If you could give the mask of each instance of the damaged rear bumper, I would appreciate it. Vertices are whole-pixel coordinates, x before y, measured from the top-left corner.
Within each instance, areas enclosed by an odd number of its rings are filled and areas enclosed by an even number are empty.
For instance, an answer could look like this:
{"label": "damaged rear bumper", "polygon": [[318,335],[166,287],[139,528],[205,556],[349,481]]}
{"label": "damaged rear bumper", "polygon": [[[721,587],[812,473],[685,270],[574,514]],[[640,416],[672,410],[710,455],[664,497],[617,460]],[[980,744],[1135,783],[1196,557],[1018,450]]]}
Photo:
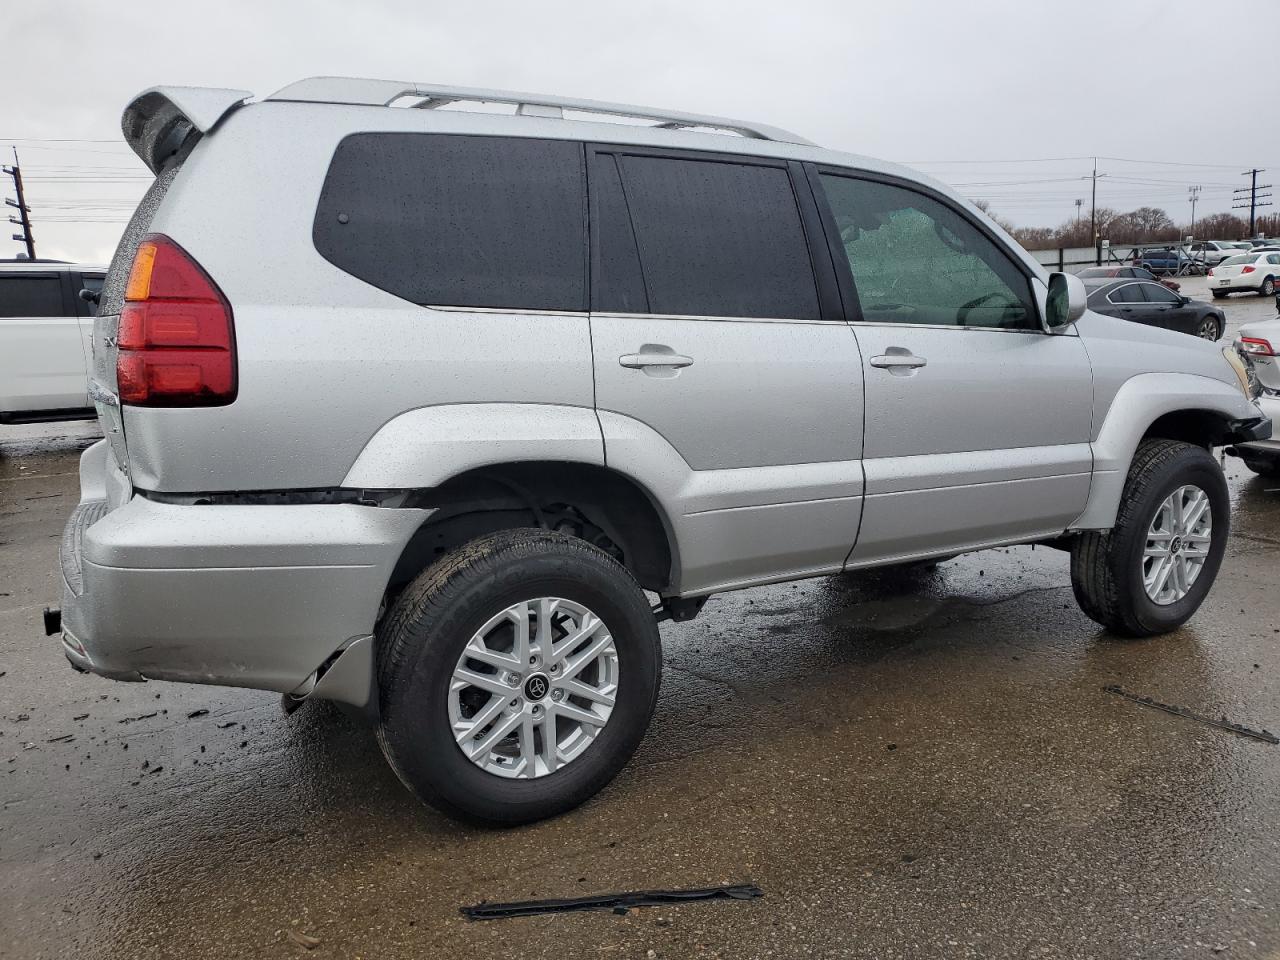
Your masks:
{"label": "damaged rear bumper", "polygon": [[113,509],[94,495],[104,488],[83,473],[110,455],[96,446],[85,452],[82,470],[82,502],[69,520],[59,556],[63,580],[62,641],[65,654],[75,667],[120,680],[158,679],[256,688],[335,699],[366,708],[371,698],[374,624],[391,572],[405,545],[430,511],[343,504],[235,505],[176,505],[133,496]]}

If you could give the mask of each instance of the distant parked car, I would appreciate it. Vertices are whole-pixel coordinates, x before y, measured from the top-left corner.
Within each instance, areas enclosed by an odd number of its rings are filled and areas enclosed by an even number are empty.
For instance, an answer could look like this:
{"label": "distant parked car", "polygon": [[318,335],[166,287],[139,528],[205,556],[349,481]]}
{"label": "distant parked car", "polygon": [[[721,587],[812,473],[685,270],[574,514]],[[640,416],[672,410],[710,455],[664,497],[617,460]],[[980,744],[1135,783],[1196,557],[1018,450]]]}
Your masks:
{"label": "distant parked car", "polygon": [[1088,306],[1093,311],[1115,317],[1190,334],[1211,341],[1219,339],[1225,328],[1225,317],[1221,310],[1205,302],[1178,295],[1157,282],[1120,280],[1092,288],[1088,296]]}
{"label": "distant parked car", "polygon": [[1250,247],[1254,249],[1273,246],[1280,244],[1280,239],[1274,238],[1269,239],[1256,239],[1249,241]]}
{"label": "distant parked car", "polygon": [[1267,297],[1275,296],[1276,282],[1280,275],[1280,252],[1259,252],[1253,251],[1226,260],[1208,272],[1209,284],[1213,297],[1219,299],[1232,292],[1250,290]]}
{"label": "distant parked car", "polygon": [[1207,240],[1208,241],[1195,241],[1185,248],[1188,254],[1194,259],[1199,260],[1211,267],[1230,257],[1238,254],[1238,248],[1228,242]]}
{"label": "distant parked car", "polygon": [[1237,242],[1232,242],[1228,245],[1237,249],[1246,251],[1252,249],[1252,244],[1247,241],[1241,241]]}
{"label": "distant parked car", "polygon": [[1143,267],[1157,275],[1169,275],[1187,271],[1196,268],[1196,262],[1179,248],[1169,247],[1138,251],[1134,257],[1134,263]]}
{"label": "distant parked car", "polygon": [[96,415],[87,391],[93,319],[97,306],[78,295],[83,288],[95,293],[102,287],[105,268],[51,261],[25,260],[0,262],[0,423],[85,419]]}
{"label": "distant parked car", "polygon": [[1152,272],[1141,266],[1109,265],[1090,267],[1075,274],[1085,282],[1086,287],[1097,286],[1114,279],[1139,279],[1157,282],[1176,292],[1180,290],[1180,284],[1171,279],[1157,277]]}
{"label": "distant parked car", "polygon": [[[1251,378],[1256,380],[1260,394],[1257,398],[1258,406],[1275,422],[1280,420],[1280,322],[1280,316],[1273,319],[1246,324],[1241,327],[1235,344],[1238,350],[1248,356],[1251,361]],[[1267,477],[1280,477],[1280,441],[1261,441],[1237,445],[1231,451],[1241,458],[1247,467],[1254,472]],[[1276,310],[1280,314],[1280,297]]]}

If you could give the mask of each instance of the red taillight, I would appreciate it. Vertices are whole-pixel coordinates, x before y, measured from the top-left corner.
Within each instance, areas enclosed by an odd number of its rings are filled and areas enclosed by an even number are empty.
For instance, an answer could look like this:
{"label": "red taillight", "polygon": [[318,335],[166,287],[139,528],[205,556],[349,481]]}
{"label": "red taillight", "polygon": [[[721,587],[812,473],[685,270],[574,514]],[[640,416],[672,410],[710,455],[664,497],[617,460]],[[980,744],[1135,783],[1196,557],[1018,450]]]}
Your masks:
{"label": "red taillight", "polygon": [[1262,338],[1242,337],[1240,341],[1244,352],[1252,355],[1261,356],[1275,356],[1274,349],[1268,340]]}
{"label": "red taillight", "polygon": [[237,386],[233,317],[228,302],[214,283],[186,252],[169,238],[158,234],[146,236],[139,246],[132,265],[118,331],[117,381],[121,402],[137,406],[163,406],[176,407],[229,405],[235,398]]}
{"label": "red taillight", "polygon": [[1251,273],[1255,271],[1255,267],[1251,265],[1242,267],[1241,274],[1246,274]]}
{"label": "red taillight", "polygon": [[1207,276],[1211,277],[1215,274],[1213,274],[1213,270],[1211,267],[1207,272]]}

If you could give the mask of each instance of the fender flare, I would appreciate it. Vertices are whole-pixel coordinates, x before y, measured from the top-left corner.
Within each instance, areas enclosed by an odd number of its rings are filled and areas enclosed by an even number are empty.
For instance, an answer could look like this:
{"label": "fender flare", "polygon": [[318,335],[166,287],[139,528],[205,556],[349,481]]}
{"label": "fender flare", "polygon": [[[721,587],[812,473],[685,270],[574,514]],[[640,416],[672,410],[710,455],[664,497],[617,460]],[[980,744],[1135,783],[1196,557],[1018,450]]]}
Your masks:
{"label": "fender flare", "polygon": [[1157,419],[1170,413],[1199,412],[1220,416],[1224,420],[1246,419],[1259,416],[1256,406],[1246,399],[1238,387],[1210,377],[1179,373],[1144,373],[1128,379],[1115,394],[1093,444],[1094,469],[1087,506],[1069,530],[1105,530],[1114,525],[1130,463],[1143,437]]}
{"label": "fender flare", "polygon": [[604,441],[594,409],[567,405],[503,403],[443,404],[411,410],[390,419],[370,438],[346,474],[343,487],[381,489],[433,488],[468,470],[498,464],[525,461],[560,461],[605,466]]}

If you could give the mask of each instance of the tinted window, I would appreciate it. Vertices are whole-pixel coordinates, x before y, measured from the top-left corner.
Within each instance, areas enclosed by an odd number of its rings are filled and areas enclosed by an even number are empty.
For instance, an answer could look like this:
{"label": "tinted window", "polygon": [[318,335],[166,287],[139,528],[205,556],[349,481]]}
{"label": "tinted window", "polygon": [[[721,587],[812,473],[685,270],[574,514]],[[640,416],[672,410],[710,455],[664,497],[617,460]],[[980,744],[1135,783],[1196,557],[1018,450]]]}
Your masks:
{"label": "tinted window", "polygon": [[1078,272],[1077,276],[1082,279],[1107,278],[1126,275],[1124,272],[1126,268],[1119,268],[1093,267],[1084,269]]}
{"label": "tinted window", "polygon": [[624,154],[619,159],[651,312],[678,315],[818,319],[819,313],[816,287],[796,201],[787,171],[783,168],[735,163]]}
{"label": "tinted window", "polygon": [[853,276],[864,320],[871,322],[894,322],[1026,329],[1039,328],[1027,278],[998,246],[959,212],[927,196],[897,186],[824,173],[822,181]]}
{"label": "tinted window", "polygon": [[1124,285],[1114,290],[1107,296],[1112,303],[1120,303],[1129,304],[1146,302],[1141,289],[1141,284],[1134,283]]}
{"label": "tinted window", "polygon": [[67,315],[63,303],[61,278],[56,275],[30,276],[0,275],[0,317],[55,317]]}
{"label": "tinted window", "polygon": [[1280,254],[1269,254],[1267,257],[1267,262],[1274,265],[1276,264],[1280,264]]}
{"label": "tinted window", "polygon": [[586,310],[586,196],[582,145],[570,142],[428,134],[374,133],[350,135],[340,143],[327,175],[312,231],[317,250],[334,265],[392,294],[419,304],[564,310]]}
{"label": "tinted window", "polygon": [[1125,276],[1136,278],[1151,280],[1156,280],[1155,276],[1147,269],[1140,267],[1129,268]]}
{"label": "tinted window", "polygon": [[1145,283],[1139,285],[1146,302],[1160,304],[1170,304],[1180,302],[1180,297],[1159,283]]}

